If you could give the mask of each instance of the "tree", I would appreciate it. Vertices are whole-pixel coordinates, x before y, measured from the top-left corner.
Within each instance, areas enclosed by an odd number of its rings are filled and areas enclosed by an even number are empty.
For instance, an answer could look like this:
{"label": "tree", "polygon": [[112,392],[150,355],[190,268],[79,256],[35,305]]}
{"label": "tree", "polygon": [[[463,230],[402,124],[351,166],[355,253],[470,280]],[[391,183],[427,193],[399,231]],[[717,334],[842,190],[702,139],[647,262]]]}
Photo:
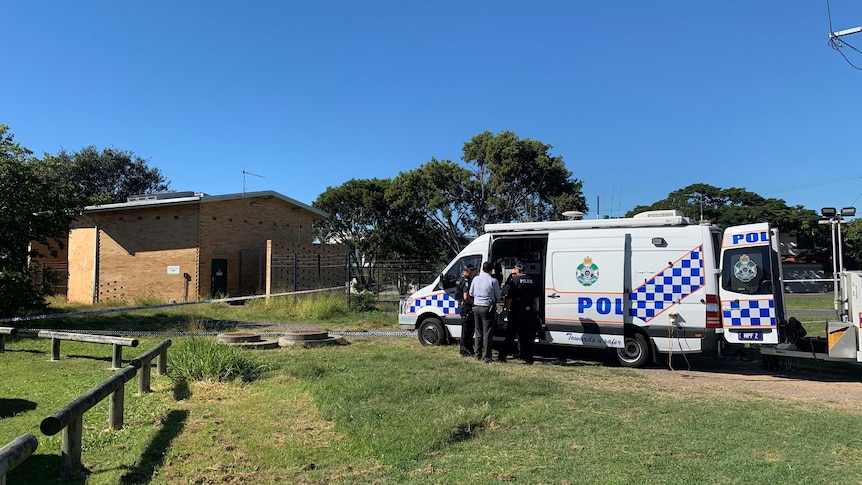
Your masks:
{"label": "tree", "polygon": [[325,242],[334,242],[347,244],[356,251],[357,264],[371,263],[381,256],[386,250],[382,231],[377,228],[385,221],[387,212],[386,191],[391,181],[387,179],[378,179],[352,179],[337,187],[330,187],[313,202],[313,206],[329,213],[330,218],[315,223],[315,230],[319,239]]}
{"label": "tree", "polygon": [[49,288],[33,286],[28,266],[32,259],[44,256],[31,246],[32,242],[40,243],[55,252],[57,242],[66,238],[72,218],[81,209],[81,201],[77,196],[74,188],[63,175],[62,165],[55,160],[41,160],[31,157],[33,152],[17,143],[6,125],[0,125],[0,228],[0,296],[0,316],[16,315],[25,310],[42,304]]}
{"label": "tree", "polygon": [[698,183],[669,193],[667,198],[647,206],[637,206],[627,213],[627,217],[648,210],[678,210],[693,220],[706,220],[723,228],[757,222],[769,222],[778,227],[780,231],[796,237],[799,248],[804,248],[810,256],[828,257],[830,251],[828,229],[817,225],[817,213],[800,205],[788,206],[783,199],[766,198],[741,188],[723,189],[706,184]]}
{"label": "tree", "polygon": [[850,269],[862,269],[862,219],[855,219],[842,225],[842,237],[844,240],[844,248],[843,246],[844,256],[845,268]]}
{"label": "tree", "polygon": [[477,182],[469,170],[448,160],[439,160],[432,158],[429,162],[412,171],[400,173],[393,181],[388,193],[392,208],[399,211],[408,227],[427,226],[428,231],[399,231],[409,237],[411,242],[406,245],[419,249],[423,258],[438,261],[458,252],[465,243],[465,229],[476,226],[474,207],[480,199],[475,195],[479,192]]}
{"label": "tree", "polygon": [[57,155],[45,155],[46,160],[50,160],[61,166],[66,179],[74,183],[79,194],[86,199],[89,205],[124,202],[132,195],[168,191],[169,184],[158,169],[148,167],[145,159],[135,156],[133,152],[107,148],[100,152],[93,146],[88,146],[75,153],[69,153],[62,149]]}
{"label": "tree", "polygon": [[477,135],[464,144],[462,160],[469,165],[475,166],[474,177],[477,182],[477,192],[473,210],[474,218],[472,227],[467,228],[470,232],[481,233],[485,223],[560,219],[562,212],[569,210],[587,211],[587,205],[582,193],[582,183],[566,168],[561,156],[550,156],[549,151],[553,147],[536,140],[520,139],[514,132],[504,131],[497,135],[487,131]]}
{"label": "tree", "polygon": [[693,220],[707,220],[721,227],[726,227],[757,222],[770,222],[778,226],[782,231],[797,236],[810,234],[817,229],[815,212],[798,205],[793,207],[788,206],[783,199],[765,198],[755,193],[739,188],[724,189],[701,183],[691,185],[670,193],[667,198],[647,206],[637,206],[627,213],[627,217],[648,210],[661,210],[665,209],[678,210]]}

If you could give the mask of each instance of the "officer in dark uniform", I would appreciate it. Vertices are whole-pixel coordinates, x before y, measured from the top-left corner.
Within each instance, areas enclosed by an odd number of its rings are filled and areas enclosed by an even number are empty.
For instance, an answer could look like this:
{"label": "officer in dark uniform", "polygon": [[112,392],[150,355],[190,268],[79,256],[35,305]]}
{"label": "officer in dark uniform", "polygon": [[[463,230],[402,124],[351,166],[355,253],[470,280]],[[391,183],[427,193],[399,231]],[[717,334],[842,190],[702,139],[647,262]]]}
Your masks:
{"label": "officer in dark uniform", "polygon": [[475,324],[473,312],[472,298],[469,293],[472,280],[477,270],[473,264],[467,264],[464,269],[461,276],[456,281],[456,299],[458,303],[462,326],[460,340],[460,354],[463,356],[474,356],[474,338]]}
{"label": "officer in dark uniform", "polygon": [[498,359],[505,362],[507,356],[514,351],[514,337],[517,333],[520,346],[520,354],[525,364],[533,364],[534,325],[539,305],[539,291],[537,282],[530,276],[525,273],[525,263],[517,262],[513,270],[513,275],[508,290],[505,307],[508,311],[508,324],[506,338]]}

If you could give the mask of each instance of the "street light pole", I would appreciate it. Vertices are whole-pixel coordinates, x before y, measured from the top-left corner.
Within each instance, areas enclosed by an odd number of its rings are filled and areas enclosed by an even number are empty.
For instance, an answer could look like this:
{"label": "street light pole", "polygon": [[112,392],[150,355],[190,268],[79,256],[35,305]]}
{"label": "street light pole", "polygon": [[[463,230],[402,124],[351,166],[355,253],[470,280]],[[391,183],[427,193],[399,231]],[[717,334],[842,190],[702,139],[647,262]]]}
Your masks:
{"label": "street light pole", "polygon": [[843,305],[840,295],[840,277],[844,273],[843,254],[843,243],[841,231],[841,224],[845,222],[845,217],[854,217],[856,211],[855,207],[843,207],[840,212],[833,208],[822,208],[821,213],[823,220],[819,221],[821,225],[827,223],[831,225],[832,246],[834,308],[842,319],[844,311]]}

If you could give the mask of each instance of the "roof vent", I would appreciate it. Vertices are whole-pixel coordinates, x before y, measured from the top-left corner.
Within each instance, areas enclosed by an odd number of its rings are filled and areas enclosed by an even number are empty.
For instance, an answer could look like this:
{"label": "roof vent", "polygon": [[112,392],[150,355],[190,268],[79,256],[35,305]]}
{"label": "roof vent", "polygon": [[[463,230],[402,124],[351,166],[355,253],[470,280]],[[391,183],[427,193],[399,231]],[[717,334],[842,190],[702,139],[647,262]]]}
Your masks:
{"label": "roof vent", "polygon": [[637,214],[632,217],[635,219],[661,218],[680,217],[684,217],[684,215],[681,211],[675,210],[655,210],[653,211],[647,211]]}

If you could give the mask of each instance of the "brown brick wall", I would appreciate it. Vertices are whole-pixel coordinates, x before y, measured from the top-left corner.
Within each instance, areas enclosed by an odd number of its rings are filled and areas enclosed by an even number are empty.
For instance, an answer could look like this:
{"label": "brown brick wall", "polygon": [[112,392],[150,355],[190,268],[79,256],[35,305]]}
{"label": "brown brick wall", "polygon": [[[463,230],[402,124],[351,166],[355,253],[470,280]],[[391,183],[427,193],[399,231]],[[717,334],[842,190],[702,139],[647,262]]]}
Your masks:
{"label": "brown brick wall", "polygon": [[[69,271],[69,300],[87,303],[92,302],[96,224],[99,228],[98,300],[103,301],[117,300],[131,303],[144,298],[155,298],[165,301],[182,301],[185,282],[182,273],[189,273],[188,300],[211,297],[213,260],[225,260],[227,264],[226,295],[233,296],[263,293],[267,285],[267,240],[277,240],[312,247],[312,214],[275,197],[249,197],[239,199],[201,203],[155,206],[90,213],[74,224],[70,238]],[[179,266],[179,275],[168,274],[168,266]],[[338,284],[343,284],[343,276],[338,276]],[[334,273],[343,273],[343,266]]]}
{"label": "brown brick wall", "polygon": [[[198,218],[199,206],[191,204],[117,211],[93,214],[99,223],[99,301],[117,300],[132,303],[141,298],[155,298],[167,301],[182,301],[185,282],[182,273],[188,273],[193,277],[188,291],[190,299],[195,299],[197,294],[194,277],[197,271]],[[179,274],[168,274],[168,266],[179,266]]]}

